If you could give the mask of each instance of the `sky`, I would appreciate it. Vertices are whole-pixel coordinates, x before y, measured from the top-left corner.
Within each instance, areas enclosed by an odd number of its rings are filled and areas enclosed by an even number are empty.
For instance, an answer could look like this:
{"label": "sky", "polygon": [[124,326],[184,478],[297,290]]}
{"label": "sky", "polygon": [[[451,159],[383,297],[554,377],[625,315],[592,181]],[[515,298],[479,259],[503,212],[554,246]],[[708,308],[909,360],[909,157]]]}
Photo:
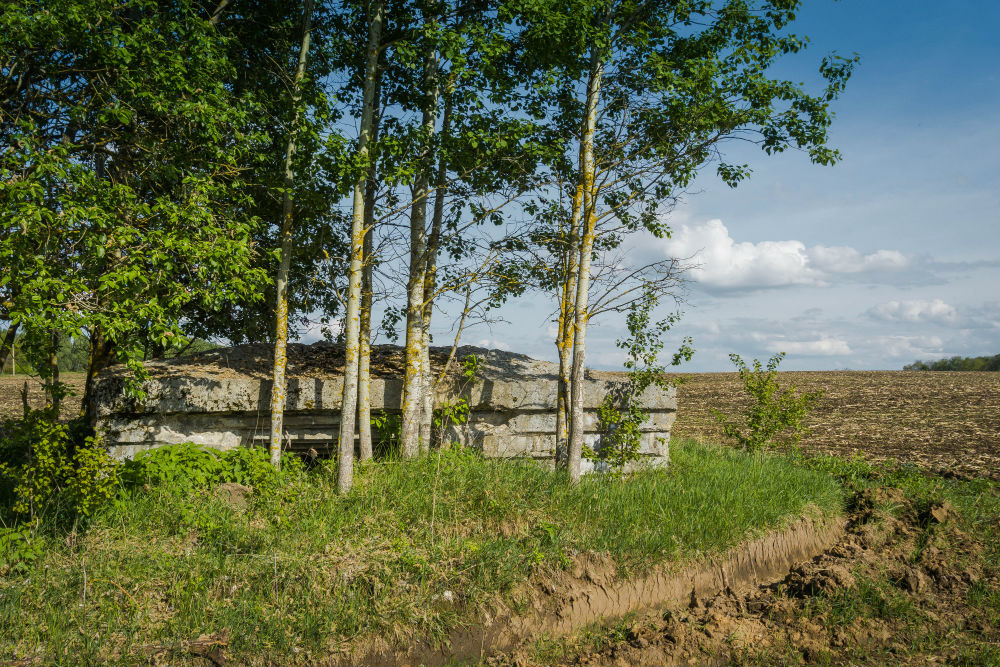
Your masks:
{"label": "sky", "polygon": [[[636,258],[693,257],[688,292],[664,355],[669,355],[684,335],[694,338],[695,357],[678,370],[695,372],[732,371],[729,354],[764,359],[779,351],[787,354],[781,366],[784,370],[899,369],[915,360],[1000,354],[1000,37],[1000,3],[980,1],[805,0],[793,32],[811,37],[809,49],[786,60],[777,73],[794,80],[816,81],[819,60],[831,51],[862,58],[846,90],[837,103],[829,141],[844,157],[833,167],[815,166],[799,151],[769,157],[752,146],[727,147],[727,162],[748,162],[754,171],[749,181],[732,190],[707,169],[667,218],[672,238],[632,237],[627,248]],[[555,359],[550,301],[537,295],[511,303],[504,312],[506,322],[468,331],[463,342],[518,351],[541,359]],[[623,318],[612,316],[593,320],[588,338],[587,366],[619,369],[624,358],[614,342],[624,334]],[[448,338],[447,329],[440,329],[437,340]]]}

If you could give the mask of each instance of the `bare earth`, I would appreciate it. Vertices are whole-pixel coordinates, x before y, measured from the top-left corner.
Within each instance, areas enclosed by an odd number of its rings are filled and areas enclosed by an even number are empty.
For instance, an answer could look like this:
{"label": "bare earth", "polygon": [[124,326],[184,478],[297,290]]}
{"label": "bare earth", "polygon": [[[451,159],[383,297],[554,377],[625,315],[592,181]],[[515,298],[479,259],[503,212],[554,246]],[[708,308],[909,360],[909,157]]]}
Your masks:
{"label": "bare earth", "polygon": [[[780,372],[781,386],[794,385],[804,391],[824,390],[824,394],[808,421],[810,432],[801,444],[808,451],[848,455],[859,454],[876,459],[895,458],[941,473],[964,477],[985,476],[1000,480],[1000,373],[873,371]],[[737,374],[730,373],[684,374],[687,381],[680,385],[678,418],[672,432],[675,437],[721,441],[721,430],[711,413],[715,408],[731,415],[738,411],[743,400]],[[0,376],[0,418],[20,415],[22,408],[21,393],[26,377]],[[63,379],[77,395],[65,399],[63,417],[76,415],[83,386],[83,374],[66,374]],[[29,404],[40,408],[44,400],[39,383],[29,379]]]}
{"label": "bare earth", "polygon": [[[876,371],[780,372],[780,386],[794,385],[801,391],[823,390],[824,394],[807,421],[810,432],[800,443],[807,451],[850,455],[859,454],[876,459],[897,458],[943,474],[965,477],[985,476],[1000,480],[1000,373]],[[676,437],[722,441],[722,432],[711,411],[716,409],[728,414],[736,414],[743,403],[742,388],[736,373],[685,374],[686,380],[678,389],[678,417],[671,433]]]}
{"label": "bare earth", "polygon": [[853,498],[847,532],[835,545],[812,560],[798,564],[782,579],[741,593],[728,589],[705,597],[692,594],[689,602],[636,614],[608,627],[526,645],[490,660],[491,667],[539,667],[543,665],[765,665],[838,664],[966,665],[993,664],[989,647],[997,645],[1000,630],[995,613],[969,604],[979,592],[999,590],[997,572],[979,564],[983,545],[960,529],[952,506],[946,502],[920,510],[897,489],[874,488]]}

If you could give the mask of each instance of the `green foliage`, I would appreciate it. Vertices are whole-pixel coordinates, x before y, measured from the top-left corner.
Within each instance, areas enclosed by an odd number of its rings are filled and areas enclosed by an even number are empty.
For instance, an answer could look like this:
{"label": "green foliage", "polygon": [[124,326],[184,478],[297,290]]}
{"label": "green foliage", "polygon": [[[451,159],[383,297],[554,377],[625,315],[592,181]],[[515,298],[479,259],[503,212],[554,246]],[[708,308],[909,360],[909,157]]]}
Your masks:
{"label": "green foliage", "polygon": [[[467,424],[470,416],[470,406],[466,397],[461,397],[452,402],[444,402],[435,407],[432,423],[434,431],[441,434],[448,426],[457,427]],[[479,369],[479,357],[474,354],[469,354],[462,362],[462,376],[465,380],[460,389],[460,393],[468,388],[476,382]]]}
{"label": "green foliage", "polygon": [[43,554],[42,547],[44,541],[33,535],[30,526],[23,525],[11,527],[0,527],[0,573],[6,568],[11,568],[20,573],[27,571],[33,562]]}
{"label": "green foliage", "polygon": [[216,310],[232,301],[254,301],[267,277],[254,263],[259,253],[251,238],[260,221],[252,213],[243,168],[260,138],[248,124],[250,108],[234,99],[230,83],[235,70],[225,56],[226,41],[197,2],[32,0],[6,5],[0,15],[0,53],[4,53],[5,82],[0,83],[0,143],[7,147],[0,165],[0,291],[4,318],[21,325],[34,366],[42,372],[52,330],[76,341],[96,332],[141,379],[143,353],[151,345],[166,349],[184,340],[180,321],[194,309]]}
{"label": "green foliage", "polygon": [[36,520],[50,508],[62,506],[68,509],[72,517],[88,516],[110,500],[119,484],[119,464],[109,456],[97,438],[90,436],[81,438],[76,432],[78,425],[55,422],[46,410],[29,411],[23,419],[6,421],[0,427],[0,475],[11,489],[12,499],[11,509],[17,514]]}
{"label": "green foliage", "polygon": [[[641,427],[650,417],[640,398],[651,386],[665,390],[672,385],[665,375],[666,369],[659,361],[666,333],[679,318],[681,314],[672,314],[665,318],[654,322],[651,315],[659,300],[656,290],[649,286],[641,298],[630,305],[626,319],[629,336],[616,342],[618,347],[626,352],[627,380],[612,389],[604,399],[598,409],[601,437],[600,449],[596,452],[588,447],[584,453],[589,458],[605,462],[612,473],[619,476],[627,465],[639,460],[642,434]],[[692,357],[694,353],[690,338],[685,337],[679,349],[673,355],[671,365],[676,366]]]}
{"label": "green foliage", "polygon": [[390,413],[383,409],[372,413],[371,424],[373,430],[373,438],[381,454],[392,456],[398,455],[400,448],[401,427],[402,423],[399,413]]}
{"label": "green foliage", "polygon": [[221,483],[232,482],[251,487],[256,491],[266,493],[275,489],[284,481],[300,474],[303,468],[301,461],[292,454],[283,454],[280,471],[271,465],[268,452],[262,448],[252,447],[240,447],[224,451],[191,443],[165,446],[141,452],[124,464],[122,478],[126,485],[134,487],[142,485],[165,486],[182,493],[198,489],[211,488]]}
{"label": "green foliage", "polygon": [[[626,482],[591,478],[569,488],[564,475],[528,462],[489,460],[465,450],[411,460],[360,466],[351,495],[337,495],[335,466],[317,465],[293,485],[299,492],[238,506],[219,493],[203,488],[181,495],[166,485],[133,488],[95,516],[86,532],[57,531],[41,540],[44,548],[33,561],[20,560],[21,576],[0,578],[0,631],[7,657],[36,656],[47,665],[63,655],[86,656],[89,663],[148,663],[145,645],[176,646],[202,634],[228,632],[227,660],[235,664],[255,662],[281,663],[298,648],[301,656],[390,635],[400,645],[425,639],[441,640],[500,605],[517,606],[527,581],[568,566],[577,552],[594,550],[610,555],[625,576],[659,563],[705,557],[799,516],[808,504],[832,513],[839,510],[839,486],[828,475],[803,469],[780,457],[751,457],[739,451],[677,443],[672,470],[642,470]],[[84,558],[88,583],[86,603],[82,603]],[[189,655],[175,652],[167,662],[183,661]],[[160,610],[169,610],[169,622],[163,622]]]}
{"label": "green foliage", "polygon": [[918,371],[976,371],[995,372],[1000,371],[1000,355],[992,356],[970,357],[957,356],[930,362],[916,361],[912,364],[904,366],[903,370]]}
{"label": "green foliage", "polygon": [[765,370],[759,360],[754,359],[750,368],[737,353],[729,356],[737,369],[749,402],[739,419],[734,419],[717,410],[713,410],[713,415],[722,426],[725,436],[734,440],[744,449],[755,453],[774,443],[776,437],[781,436],[791,444],[796,444],[805,432],[804,420],[816,402],[822,395],[821,391],[797,394],[794,385],[782,390],[777,381],[777,367],[786,354],[780,353],[773,356],[768,362]]}

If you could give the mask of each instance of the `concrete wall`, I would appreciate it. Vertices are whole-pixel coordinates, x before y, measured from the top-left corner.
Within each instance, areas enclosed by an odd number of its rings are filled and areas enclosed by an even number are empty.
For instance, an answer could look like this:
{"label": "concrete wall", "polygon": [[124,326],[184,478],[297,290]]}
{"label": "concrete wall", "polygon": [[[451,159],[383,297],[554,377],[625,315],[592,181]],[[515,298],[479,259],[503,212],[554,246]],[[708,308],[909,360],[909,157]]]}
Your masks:
{"label": "concrete wall", "polygon": [[[189,442],[224,448],[266,443],[270,427],[269,405],[271,384],[264,375],[247,373],[217,374],[193,370],[190,364],[163,362],[150,366],[150,379],[144,384],[145,398],[137,400],[124,395],[122,378],[107,372],[97,386],[97,426],[116,457],[124,458],[151,447]],[[464,399],[470,404],[470,419],[466,425],[449,428],[442,437],[481,450],[484,456],[530,458],[554,464],[557,365],[510,353],[480,349],[474,351],[480,360],[476,381],[470,384],[460,377],[451,379],[437,394],[438,404]],[[299,451],[315,450],[322,455],[334,448],[339,427],[342,378],[334,375],[304,376],[291,373],[289,378],[285,426],[290,448]],[[641,399],[652,415],[643,428],[641,454],[649,464],[664,465],[668,459],[669,434],[676,410],[675,390],[662,391],[651,387]],[[624,373],[588,372],[584,394],[586,443],[599,449],[597,409],[613,386],[624,381]],[[372,410],[398,414],[402,384],[400,377],[372,377]]]}

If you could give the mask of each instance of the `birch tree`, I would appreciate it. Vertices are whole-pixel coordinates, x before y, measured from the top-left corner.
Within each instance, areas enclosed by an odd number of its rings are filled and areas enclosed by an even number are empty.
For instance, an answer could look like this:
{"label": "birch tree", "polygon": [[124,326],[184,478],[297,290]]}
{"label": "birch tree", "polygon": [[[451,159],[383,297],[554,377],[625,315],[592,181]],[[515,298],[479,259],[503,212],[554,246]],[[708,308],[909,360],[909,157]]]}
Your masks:
{"label": "birch tree", "polygon": [[293,191],[295,176],[293,166],[297,134],[301,113],[301,87],[305,74],[310,40],[313,0],[305,0],[303,9],[302,36],[297,65],[293,79],[291,101],[294,111],[286,147],[284,163],[279,266],[276,278],[275,337],[272,380],[270,450],[271,464],[279,468],[283,437],[283,420],[286,401],[286,379],[288,328],[288,277],[291,260],[294,222],[294,210]]}
{"label": "birch tree", "polygon": [[[769,68],[779,57],[801,51],[806,41],[787,31],[799,2],[725,0],[688,3],[599,0],[587,3],[526,3],[521,6],[525,18],[527,51],[549,83],[537,89],[550,96],[553,121],[566,128],[578,127],[575,175],[576,192],[570,206],[558,310],[557,346],[564,371],[566,350],[572,349],[568,417],[569,433],[567,465],[571,484],[579,480],[583,437],[582,404],[587,327],[591,316],[592,263],[597,248],[619,245],[624,235],[642,230],[659,237],[670,232],[664,220],[666,204],[675,199],[703,167],[714,162],[718,176],[733,187],[750,174],[750,166],[727,164],[722,157],[726,140],[737,138],[755,141],[769,154],[792,148],[803,150],[815,164],[832,164],[839,155],[825,144],[832,116],[828,107],[845,86],[855,59],[828,57],[819,65],[826,87],[813,94],[802,85],[770,77]],[[615,220],[614,232],[601,233],[603,221]]]}
{"label": "birch tree", "polygon": [[435,37],[438,20],[431,9],[424,7],[423,78],[420,89],[421,122],[419,128],[420,156],[417,162],[412,188],[412,202],[410,216],[409,270],[406,291],[405,353],[405,368],[402,395],[401,444],[403,457],[408,458],[416,456],[421,449],[420,436],[421,411],[424,404],[422,395],[424,386],[424,288],[427,263],[427,242],[426,213],[434,167],[432,145],[435,137],[439,96],[438,75],[438,55]]}
{"label": "birch tree", "polygon": [[358,140],[357,156],[358,172],[353,189],[352,224],[351,228],[349,282],[345,320],[345,363],[338,454],[338,491],[345,494],[351,489],[353,478],[355,420],[357,414],[358,396],[358,371],[361,329],[360,317],[362,294],[362,272],[364,263],[365,227],[365,195],[368,170],[369,144],[375,110],[374,106],[379,44],[381,38],[383,6],[381,0],[375,0],[370,7],[369,26],[363,82],[363,97],[361,123]]}

